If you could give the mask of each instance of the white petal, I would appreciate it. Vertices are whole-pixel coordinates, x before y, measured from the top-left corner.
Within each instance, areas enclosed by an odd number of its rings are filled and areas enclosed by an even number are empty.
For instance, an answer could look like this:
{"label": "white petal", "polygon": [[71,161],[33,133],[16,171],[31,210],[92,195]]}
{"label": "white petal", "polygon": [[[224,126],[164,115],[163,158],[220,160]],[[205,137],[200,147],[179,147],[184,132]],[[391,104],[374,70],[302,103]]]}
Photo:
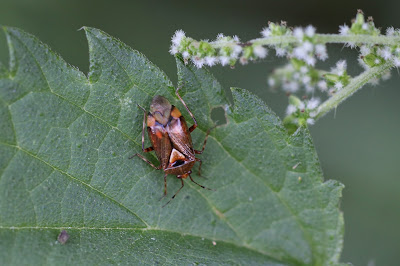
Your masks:
{"label": "white petal", "polygon": [[307,108],[312,110],[313,109],[314,109],[318,107],[320,103],[320,99],[318,98],[312,98],[308,101],[307,105]]}
{"label": "white petal", "polygon": [[268,50],[262,46],[260,45],[258,45],[253,48],[254,55],[255,55],[260,58],[265,58],[267,56],[268,52]]}
{"label": "white petal", "polygon": [[173,36],[172,39],[172,43],[177,46],[179,46],[181,41],[185,36],[185,32],[182,30],[177,30]]}
{"label": "white petal", "polygon": [[269,28],[264,28],[261,32],[261,34],[263,37],[267,37],[271,36],[271,32]]}
{"label": "white petal", "polygon": [[297,29],[296,27],[293,31],[293,36],[301,40],[302,40],[304,36],[304,32],[302,28],[297,27]]}
{"label": "white petal", "polygon": [[315,33],[316,29],[311,25],[310,25],[308,26],[307,26],[305,30],[305,34],[309,37],[313,37]]}
{"label": "white petal", "polygon": [[349,31],[349,27],[345,24],[340,26],[339,27],[339,33],[342,35],[347,35]]}

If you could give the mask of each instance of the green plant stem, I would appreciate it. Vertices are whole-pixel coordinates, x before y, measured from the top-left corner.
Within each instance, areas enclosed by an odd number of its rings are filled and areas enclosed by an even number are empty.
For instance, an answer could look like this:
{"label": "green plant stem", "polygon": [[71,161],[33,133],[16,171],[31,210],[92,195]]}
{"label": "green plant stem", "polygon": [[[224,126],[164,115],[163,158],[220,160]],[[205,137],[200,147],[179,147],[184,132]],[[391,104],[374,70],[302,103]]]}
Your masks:
{"label": "green plant stem", "polygon": [[[386,36],[382,35],[378,36],[364,35],[351,35],[329,34],[316,34],[314,37],[317,43],[355,43],[374,44],[391,45],[395,45],[400,43],[400,37],[396,36]],[[294,36],[274,36],[272,37],[255,39],[248,42],[253,44],[260,45],[272,45],[283,44],[296,43],[300,41]]]}
{"label": "green plant stem", "polygon": [[359,75],[351,79],[350,83],[327,100],[320,105],[318,109],[316,114],[315,119],[317,119],[321,117],[336,107],[345,100],[358,90],[369,81],[373,78],[379,76],[392,67],[393,67],[393,61],[389,61],[379,66],[368,69]]}

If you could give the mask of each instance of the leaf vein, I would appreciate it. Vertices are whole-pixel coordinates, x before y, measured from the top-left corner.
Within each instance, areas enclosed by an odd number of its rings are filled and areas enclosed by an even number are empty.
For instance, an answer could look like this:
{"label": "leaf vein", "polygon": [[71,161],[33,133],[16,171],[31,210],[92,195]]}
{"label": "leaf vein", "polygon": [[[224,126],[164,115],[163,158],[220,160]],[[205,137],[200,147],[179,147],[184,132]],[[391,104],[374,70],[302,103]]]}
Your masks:
{"label": "leaf vein", "polygon": [[254,176],[258,178],[276,197],[289,212],[291,215],[292,219],[297,223],[299,227],[302,231],[307,239],[307,241],[311,249],[312,249],[311,245],[312,243],[302,224],[297,218],[294,213],[289,207],[286,202],[282,199],[278,192],[275,192],[271,187],[269,183],[264,180],[255,173],[250,169],[247,167],[232,154],[227,150],[225,146],[224,146],[218,141],[216,141],[221,147],[224,151],[237,161],[240,165]]}
{"label": "leaf vein", "polygon": [[96,192],[97,193],[113,202],[117,205],[131,213],[136,217],[144,224],[148,227],[150,226],[134,212],[130,209],[125,206],[121,203],[112,198],[106,194],[87,183],[74,177],[68,173],[52,165],[46,161],[30,152],[20,147],[16,146],[15,147],[17,148],[34,158],[45,164],[49,166],[53,169],[68,177],[72,180],[83,185],[91,190]]}

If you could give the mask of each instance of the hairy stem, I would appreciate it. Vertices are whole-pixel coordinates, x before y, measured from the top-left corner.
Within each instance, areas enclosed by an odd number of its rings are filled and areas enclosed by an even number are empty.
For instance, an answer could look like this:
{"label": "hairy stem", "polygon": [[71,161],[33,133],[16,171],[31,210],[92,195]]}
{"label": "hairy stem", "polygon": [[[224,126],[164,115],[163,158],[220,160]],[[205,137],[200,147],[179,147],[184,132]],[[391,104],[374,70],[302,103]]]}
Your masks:
{"label": "hairy stem", "polygon": [[358,90],[369,81],[375,77],[378,77],[393,66],[393,61],[389,61],[379,66],[368,69],[359,75],[351,79],[350,83],[345,87],[336,93],[331,97],[320,105],[318,109],[316,114],[315,119],[317,119],[321,117],[336,107],[345,100]]}
{"label": "hairy stem", "polygon": [[[386,36],[382,35],[378,36],[364,35],[351,35],[329,34],[315,34],[315,40],[319,43],[357,43],[370,44],[395,45],[400,43],[400,37],[396,36]],[[295,43],[299,42],[297,38],[293,36],[276,36],[265,38],[260,38],[249,41],[248,43],[259,45],[276,45],[282,44]]]}

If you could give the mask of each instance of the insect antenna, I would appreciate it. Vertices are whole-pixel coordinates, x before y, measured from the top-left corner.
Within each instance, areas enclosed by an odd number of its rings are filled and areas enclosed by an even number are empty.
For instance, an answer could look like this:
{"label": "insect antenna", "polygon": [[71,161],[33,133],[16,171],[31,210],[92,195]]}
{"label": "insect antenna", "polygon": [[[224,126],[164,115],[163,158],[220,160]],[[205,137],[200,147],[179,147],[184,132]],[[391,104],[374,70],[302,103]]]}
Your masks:
{"label": "insect antenna", "polygon": [[162,208],[163,208],[172,201],[184,186],[184,182],[182,178],[181,177],[181,181],[182,185],[178,190],[167,203],[162,206]]}
{"label": "insect antenna", "polygon": [[194,123],[189,129],[190,133],[191,132],[195,129],[196,129],[198,125],[197,126],[197,122],[194,116],[186,104],[181,97],[179,93],[179,91],[181,88],[182,87],[178,87],[175,92],[177,96],[180,100],[181,102],[184,106],[190,115],[194,122]]}
{"label": "insect antenna", "polygon": [[137,156],[138,157],[140,158],[147,163],[153,168],[157,170],[160,170],[161,169],[161,165],[158,167],[157,167],[143,156],[141,154],[137,153],[132,156],[128,158],[131,159]]}
{"label": "insect antenna", "polygon": [[146,111],[143,107],[138,104],[136,105],[143,110],[144,114],[143,121],[142,136],[142,151],[146,150],[144,148],[144,135],[146,123]]}

